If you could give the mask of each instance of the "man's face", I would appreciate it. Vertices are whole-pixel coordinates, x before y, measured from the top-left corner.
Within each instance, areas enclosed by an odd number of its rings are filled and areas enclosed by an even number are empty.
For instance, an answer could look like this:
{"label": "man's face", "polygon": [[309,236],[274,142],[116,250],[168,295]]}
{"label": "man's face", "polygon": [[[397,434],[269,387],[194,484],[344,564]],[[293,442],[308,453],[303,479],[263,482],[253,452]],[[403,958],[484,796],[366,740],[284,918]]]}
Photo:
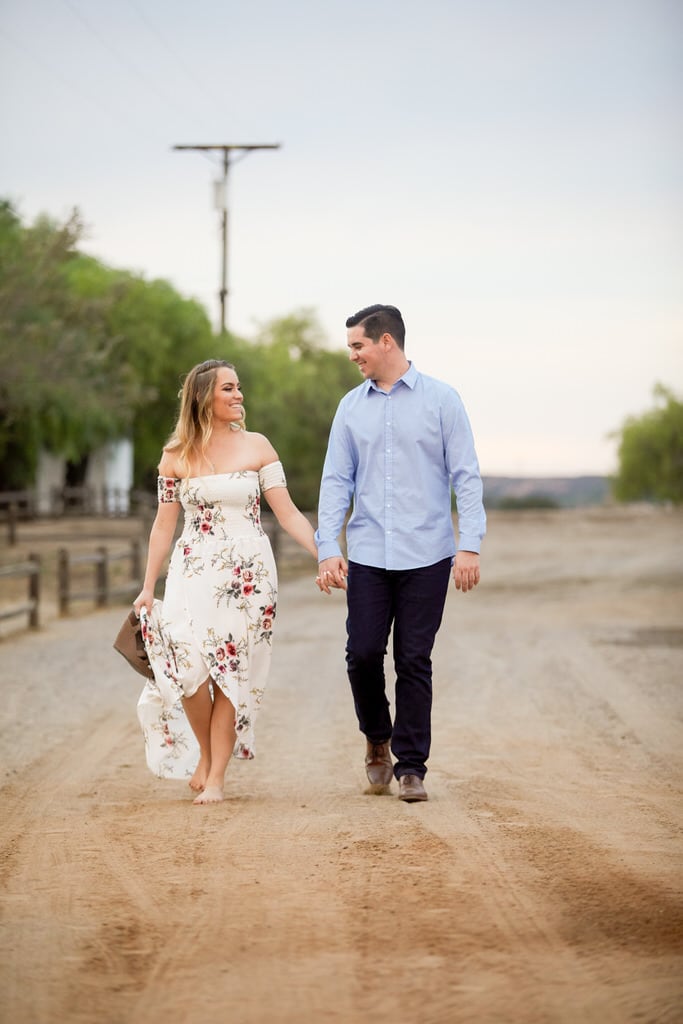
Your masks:
{"label": "man's face", "polygon": [[381,372],[385,355],[385,348],[381,340],[376,343],[365,335],[363,325],[357,325],[347,330],[347,342],[350,360],[357,365],[365,379],[376,379],[381,378]]}

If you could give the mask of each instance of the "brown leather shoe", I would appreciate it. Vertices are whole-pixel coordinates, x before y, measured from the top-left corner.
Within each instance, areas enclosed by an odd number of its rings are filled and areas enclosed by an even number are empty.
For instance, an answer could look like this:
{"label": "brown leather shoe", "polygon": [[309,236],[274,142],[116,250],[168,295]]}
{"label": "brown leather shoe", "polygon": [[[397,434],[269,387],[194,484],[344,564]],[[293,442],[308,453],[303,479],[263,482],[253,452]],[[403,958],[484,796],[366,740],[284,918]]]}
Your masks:
{"label": "brown leather shoe", "polygon": [[417,776],[413,774],[404,774],[399,779],[399,799],[409,802],[416,802],[428,800],[428,795],[424,787],[423,781]]}
{"label": "brown leather shoe", "polygon": [[393,765],[390,752],[390,741],[378,744],[374,744],[368,740],[365,761],[366,772],[370,784],[374,786],[388,786],[393,778]]}

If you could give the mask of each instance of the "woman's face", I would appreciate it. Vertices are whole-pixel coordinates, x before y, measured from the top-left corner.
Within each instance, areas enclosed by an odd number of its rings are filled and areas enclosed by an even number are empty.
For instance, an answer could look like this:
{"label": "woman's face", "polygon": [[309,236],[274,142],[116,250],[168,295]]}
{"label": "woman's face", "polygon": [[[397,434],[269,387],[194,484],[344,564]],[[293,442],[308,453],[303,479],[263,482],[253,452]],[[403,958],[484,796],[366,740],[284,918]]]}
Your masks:
{"label": "woman's face", "polygon": [[243,415],[243,397],[235,370],[225,367],[219,367],[217,370],[213,396],[213,413],[214,421],[227,425],[241,422]]}

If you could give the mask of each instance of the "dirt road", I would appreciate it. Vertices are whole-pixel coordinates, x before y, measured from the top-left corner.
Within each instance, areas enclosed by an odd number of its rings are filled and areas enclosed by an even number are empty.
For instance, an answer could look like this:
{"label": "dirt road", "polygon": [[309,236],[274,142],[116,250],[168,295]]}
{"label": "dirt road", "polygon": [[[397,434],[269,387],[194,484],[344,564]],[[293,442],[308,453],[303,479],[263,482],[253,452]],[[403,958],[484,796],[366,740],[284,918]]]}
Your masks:
{"label": "dirt road", "polygon": [[621,509],[491,515],[480,588],[467,597],[451,591],[435,655],[434,734],[426,805],[364,794],[363,743],[355,725],[343,664],[343,597],[318,595],[311,575],[282,585],[270,687],[257,730],[257,759],[231,765],[224,804],[196,808],[184,783],[158,781],[147,773],[135,714],[138,680],[110,647],[121,609],[48,624],[37,636],[23,635],[0,643],[4,697],[0,744],[3,765],[0,960],[1,1019],[16,1024],[298,1024],[312,1022],[423,1024],[610,1024],[683,1022],[683,799],[683,514]]}

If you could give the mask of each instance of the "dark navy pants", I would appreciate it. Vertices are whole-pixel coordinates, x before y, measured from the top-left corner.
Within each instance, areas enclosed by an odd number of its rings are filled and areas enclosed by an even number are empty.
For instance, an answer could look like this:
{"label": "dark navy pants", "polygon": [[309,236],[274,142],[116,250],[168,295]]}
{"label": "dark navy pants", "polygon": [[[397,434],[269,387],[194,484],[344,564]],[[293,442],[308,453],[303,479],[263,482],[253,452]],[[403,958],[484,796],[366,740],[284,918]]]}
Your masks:
{"label": "dark navy pants", "polygon": [[[441,623],[451,570],[451,559],[447,558],[433,565],[409,570],[387,570],[350,562],[347,583],[347,602],[348,606],[346,663],[360,729],[372,743],[381,743],[391,738],[391,749],[396,761],[393,772],[397,778],[407,773],[424,777],[431,743],[432,670],[431,655],[436,634]],[[392,626],[394,666],[396,675],[394,717],[393,725],[386,690],[384,661]]]}

